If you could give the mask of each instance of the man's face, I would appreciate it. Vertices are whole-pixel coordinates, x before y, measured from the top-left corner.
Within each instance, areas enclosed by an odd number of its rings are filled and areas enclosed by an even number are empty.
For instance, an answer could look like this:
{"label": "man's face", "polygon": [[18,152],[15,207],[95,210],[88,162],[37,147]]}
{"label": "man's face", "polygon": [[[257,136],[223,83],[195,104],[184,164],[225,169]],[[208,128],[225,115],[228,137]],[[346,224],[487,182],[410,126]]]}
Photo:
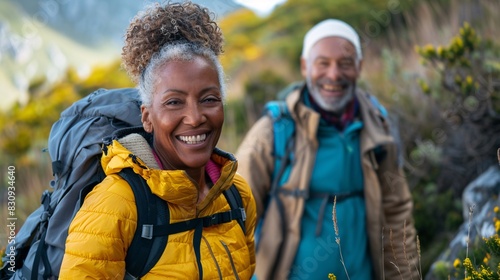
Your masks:
{"label": "man's face", "polygon": [[356,83],[361,70],[361,61],[357,62],[357,57],[355,48],[352,43],[345,39],[340,37],[327,37],[317,42],[311,49],[307,59],[301,58],[301,72],[306,81],[311,95],[321,108],[327,111],[339,114],[342,113],[345,107],[352,99],[354,95]]}

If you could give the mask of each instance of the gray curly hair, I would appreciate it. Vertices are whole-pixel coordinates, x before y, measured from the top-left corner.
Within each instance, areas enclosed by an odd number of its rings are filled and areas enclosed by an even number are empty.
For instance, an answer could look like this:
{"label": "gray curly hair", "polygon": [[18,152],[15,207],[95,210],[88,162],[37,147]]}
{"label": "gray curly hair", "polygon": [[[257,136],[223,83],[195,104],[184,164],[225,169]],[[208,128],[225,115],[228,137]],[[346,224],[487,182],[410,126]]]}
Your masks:
{"label": "gray curly hair", "polygon": [[138,87],[143,105],[150,107],[157,79],[157,71],[159,67],[171,61],[191,61],[197,57],[202,57],[213,65],[217,71],[220,88],[223,100],[225,99],[226,84],[225,83],[225,75],[222,67],[215,53],[211,49],[198,44],[186,41],[180,41],[173,44],[165,44],[160,50],[160,51],[153,55],[150,61],[144,70],[138,82]]}

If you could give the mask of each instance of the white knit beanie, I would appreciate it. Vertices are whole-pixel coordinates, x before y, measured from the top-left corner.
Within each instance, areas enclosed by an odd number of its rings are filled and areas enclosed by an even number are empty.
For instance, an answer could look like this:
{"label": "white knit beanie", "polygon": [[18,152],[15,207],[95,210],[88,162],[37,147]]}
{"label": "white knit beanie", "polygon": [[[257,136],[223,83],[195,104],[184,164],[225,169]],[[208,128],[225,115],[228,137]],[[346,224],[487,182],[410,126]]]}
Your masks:
{"label": "white knit beanie", "polygon": [[353,44],[355,48],[357,53],[358,59],[362,59],[362,54],[359,36],[356,32],[351,26],[344,22],[339,20],[333,19],[327,19],[317,24],[307,32],[304,38],[302,57],[306,59],[312,47],[320,40],[327,37],[341,37],[349,41]]}

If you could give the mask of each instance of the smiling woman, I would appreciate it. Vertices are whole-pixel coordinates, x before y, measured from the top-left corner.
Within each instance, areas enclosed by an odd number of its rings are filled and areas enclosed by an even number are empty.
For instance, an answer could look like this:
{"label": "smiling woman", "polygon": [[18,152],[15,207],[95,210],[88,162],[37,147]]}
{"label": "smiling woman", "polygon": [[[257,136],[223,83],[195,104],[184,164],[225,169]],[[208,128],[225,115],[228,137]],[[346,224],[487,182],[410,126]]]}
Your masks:
{"label": "smiling woman", "polygon": [[[207,163],[220,136],[224,119],[222,96],[216,70],[212,64],[200,57],[196,57],[191,61],[175,61],[158,67],[157,73],[158,81],[156,85],[151,106],[142,106],[142,117],[145,130],[150,133],[157,131],[161,133],[154,133],[154,148],[163,167],[169,169],[183,169],[193,178],[198,178],[200,188],[206,189],[208,185],[204,184],[203,168]],[[204,199],[200,195],[199,200]]]}
{"label": "smiling woman", "polygon": [[[216,148],[224,122],[224,73],[217,57],[222,51],[222,33],[208,10],[190,2],[181,4],[175,3],[164,5],[154,4],[138,14],[128,28],[122,54],[123,64],[130,76],[137,84],[142,101],[141,112],[142,127],[123,132],[106,148],[101,162],[107,177],[87,195],[84,203],[71,224],[59,279],[82,279],[88,277],[95,279],[155,279],[159,278],[218,279],[228,278],[250,279],[255,269],[254,234],[256,219],[255,202],[248,184],[236,171],[237,163],[234,156]],[[168,235],[168,243],[155,265],[143,275],[134,274],[128,270],[130,263],[127,254],[138,224],[138,216],[133,191],[119,173],[125,169],[130,169],[145,180],[150,191],[168,205],[170,223],[151,235]],[[233,206],[236,199],[238,207]]]}

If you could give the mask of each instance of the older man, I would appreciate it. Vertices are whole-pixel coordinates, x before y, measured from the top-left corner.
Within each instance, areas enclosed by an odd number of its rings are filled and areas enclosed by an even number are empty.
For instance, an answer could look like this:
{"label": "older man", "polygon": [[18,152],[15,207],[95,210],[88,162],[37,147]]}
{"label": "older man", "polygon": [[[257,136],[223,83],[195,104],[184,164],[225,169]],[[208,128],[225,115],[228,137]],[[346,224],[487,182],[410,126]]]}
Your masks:
{"label": "older man", "polygon": [[337,279],[418,279],[418,275],[415,237],[416,233],[412,221],[412,198],[403,173],[398,163],[397,146],[391,133],[386,111],[370,94],[362,91],[356,86],[362,67],[362,52],[359,37],[353,28],[344,22],[332,18],[317,24],[305,34],[301,63],[301,72],[305,80],[304,84],[288,95],[285,102],[288,113],[282,115],[293,121],[293,138],[278,144],[294,143],[290,164],[290,172],[284,183],[273,186],[277,162],[283,163],[287,160],[273,158],[277,149],[274,142],[281,131],[274,131],[273,119],[267,115],[258,120],[249,131],[237,152],[240,173],[247,179],[256,199],[259,216],[261,220],[257,253],[256,279],[327,279],[329,273],[334,273]]}

